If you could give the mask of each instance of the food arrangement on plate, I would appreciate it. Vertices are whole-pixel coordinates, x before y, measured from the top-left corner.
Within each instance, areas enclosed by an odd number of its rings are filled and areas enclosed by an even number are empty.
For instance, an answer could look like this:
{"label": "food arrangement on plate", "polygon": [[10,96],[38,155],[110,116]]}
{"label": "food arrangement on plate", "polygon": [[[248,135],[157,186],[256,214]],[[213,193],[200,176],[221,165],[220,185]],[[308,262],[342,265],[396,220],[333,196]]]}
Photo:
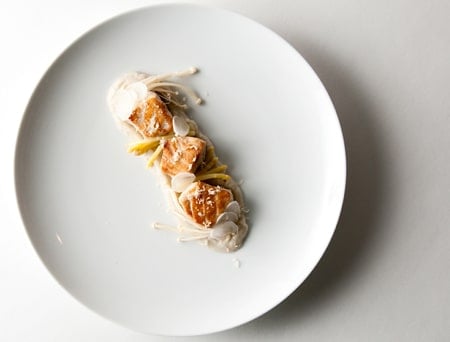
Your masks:
{"label": "food arrangement on plate", "polygon": [[[98,314],[131,329],[157,335],[190,336],[220,331],[241,325],[265,313],[286,298],[304,281],[325,251],[336,226],[345,189],[345,148],[339,123],[332,103],[322,83],[307,62],[284,40],[265,27],[246,18],[220,9],[182,4],[171,4],[144,8],[118,16],[94,28],[78,39],[53,63],[37,86],[24,115],[17,141],[15,163],[15,181],[18,204],[26,230],[37,253],[53,276],[71,295]],[[160,75],[186,63],[195,63],[203,73],[194,76],[196,69]],[[250,240],[247,233],[246,207],[251,208],[250,230],[258,229]],[[207,105],[198,107],[199,97],[187,86],[208,97]],[[160,201],[164,193],[172,209]],[[106,93],[111,84],[108,100],[112,116],[106,104]],[[226,253],[215,253],[199,243]],[[114,121],[128,134],[122,136]],[[175,244],[176,237],[189,243]],[[125,152],[128,139],[130,153]]]}
{"label": "food arrangement on plate", "polygon": [[177,227],[157,222],[152,225],[156,228],[174,231],[179,234],[178,241],[198,241],[207,246],[222,252],[231,252],[237,250],[242,244],[248,232],[248,227],[245,215],[247,211],[239,184],[227,172],[227,165],[223,164],[216,155],[214,146],[209,137],[199,130],[197,123],[187,115],[187,98],[192,99],[197,105],[203,102],[192,89],[179,82],[181,78],[194,74],[199,70],[193,67],[184,71],[153,75],[142,72],[132,72],[124,74],[113,83],[109,90],[107,99],[109,108],[119,126],[133,141],[127,152],[147,157],[147,166],[155,168],[168,195],[170,207],[179,220]]}

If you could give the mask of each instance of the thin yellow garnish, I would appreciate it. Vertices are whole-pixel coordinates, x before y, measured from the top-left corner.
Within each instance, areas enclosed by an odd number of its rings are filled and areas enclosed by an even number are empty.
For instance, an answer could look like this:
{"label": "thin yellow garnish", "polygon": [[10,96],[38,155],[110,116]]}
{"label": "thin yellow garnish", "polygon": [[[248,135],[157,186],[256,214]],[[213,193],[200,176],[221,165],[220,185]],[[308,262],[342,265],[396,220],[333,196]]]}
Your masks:
{"label": "thin yellow garnish", "polygon": [[128,149],[128,153],[132,153],[136,155],[141,155],[148,152],[148,151],[154,149],[157,145],[158,147],[159,141],[161,139],[153,139],[151,140],[147,140],[130,145]]}
{"label": "thin yellow garnish", "polygon": [[150,138],[145,139],[141,141],[130,145],[128,149],[128,152],[137,155],[141,155],[147,152],[156,148],[162,139],[168,139],[173,137],[173,134],[168,134],[170,135],[161,136]]}
{"label": "thin yellow garnish", "polygon": [[208,161],[215,157],[215,150],[213,146],[208,146],[207,149],[205,159],[205,161]]}
{"label": "thin yellow garnish", "polygon": [[230,179],[230,176],[226,174],[222,173],[207,173],[209,174],[198,175],[196,178],[197,181],[201,181],[209,179],[221,179],[227,181]]}
{"label": "thin yellow garnish", "polygon": [[227,167],[227,165],[221,165],[219,166],[206,171],[205,174],[218,173],[222,173],[226,171]]}
{"label": "thin yellow garnish", "polygon": [[159,156],[162,152],[163,148],[163,144],[160,144],[153,153],[149,159],[147,165],[147,167],[152,167],[155,161]]}
{"label": "thin yellow garnish", "polygon": [[200,175],[207,173],[212,167],[214,167],[217,162],[218,162],[218,158],[216,157],[215,157],[209,161],[198,173]]}

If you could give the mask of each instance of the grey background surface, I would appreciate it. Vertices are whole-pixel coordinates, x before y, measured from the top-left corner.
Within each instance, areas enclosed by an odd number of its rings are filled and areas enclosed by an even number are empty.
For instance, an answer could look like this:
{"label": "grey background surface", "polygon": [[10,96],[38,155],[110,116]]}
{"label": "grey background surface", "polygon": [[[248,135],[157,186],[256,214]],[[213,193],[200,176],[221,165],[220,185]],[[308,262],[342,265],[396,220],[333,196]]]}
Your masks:
{"label": "grey background surface", "polygon": [[[449,83],[450,73],[450,1],[354,1],[231,1],[191,1],[218,6],[239,12],[268,26],[288,41],[307,59],[322,80],[335,104],[343,128],[348,160],[348,184],[342,215],[332,242],[319,264],[307,280],[282,304],[253,322],[226,332],[200,337],[172,339],[179,341],[294,341],[446,341],[450,339],[450,211],[449,148],[450,108]],[[4,46],[0,66],[3,79],[1,83],[0,167],[0,271],[0,341],[169,341],[173,338],[141,335],[115,325],[90,312],[74,300],[52,279],[35,254],[22,226],[15,203],[12,164],[15,140],[21,116],[32,90],[47,67],[68,44],[95,24],[123,11],[157,2],[151,1],[128,1],[58,2],[49,0],[5,2],[0,5],[0,36]]]}

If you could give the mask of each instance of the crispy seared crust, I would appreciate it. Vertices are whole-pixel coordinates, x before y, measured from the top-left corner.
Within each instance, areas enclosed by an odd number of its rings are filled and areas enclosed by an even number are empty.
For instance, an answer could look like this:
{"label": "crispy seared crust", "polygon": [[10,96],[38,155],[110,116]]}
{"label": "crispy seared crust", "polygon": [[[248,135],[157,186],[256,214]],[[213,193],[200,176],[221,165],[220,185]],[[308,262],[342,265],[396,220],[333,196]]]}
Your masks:
{"label": "crispy seared crust", "polygon": [[189,172],[194,173],[200,164],[204,159],[206,148],[206,143],[204,140],[194,137],[174,137],[164,142],[164,145],[160,163],[162,172],[171,176],[173,176],[181,172]]}
{"label": "crispy seared crust", "polygon": [[199,181],[197,181],[187,188],[179,197],[179,202],[187,214],[197,223],[207,228],[209,228],[215,224],[219,215],[224,212],[227,205],[233,200],[233,196],[230,190],[224,188],[219,186],[215,186]]}
{"label": "crispy seared crust", "polygon": [[173,131],[172,122],[172,116],[167,107],[158,96],[151,96],[140,106],[136,108],[130,116],[129,120],[143,137],[151,137],[167,135]]}

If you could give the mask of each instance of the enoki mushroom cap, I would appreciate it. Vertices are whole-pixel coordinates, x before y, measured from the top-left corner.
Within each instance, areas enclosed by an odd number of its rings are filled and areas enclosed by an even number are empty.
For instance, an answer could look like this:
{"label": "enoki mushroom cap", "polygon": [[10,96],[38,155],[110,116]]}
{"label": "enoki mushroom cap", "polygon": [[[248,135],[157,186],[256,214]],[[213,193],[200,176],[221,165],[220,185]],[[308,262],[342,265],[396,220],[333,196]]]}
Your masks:
{"label": "enoki mushroom cap", "polygon": [[111,96],[109,106],[110,104],[110,109],[119,119],[123,121],[127,120],[133,111],[138,105],[140,103],[145,100],[148,95],[148,91],[146,85],[139,81],[138,82],[134,82],[128,85],[125,85],[115,91],[115,93]]}
{"label": "enoki mushroom cap", "polygon": [[189,125],[185,119],[179,116],[174,116],[172,122],[173,120],[173,127],[174,131],[177,136],[186,136],[189,132],[190,128]]}
{"label": "enoki mushroom cap", "polygon": [[194,182],[196,178],[195,174],[188,172],[180,172],[173,177],[171,181],[171,189],[174,191],[179,193],[184,191],[188,186]]}
{"label": "enoki mushroom cap", "polygon": [[215,225],[213,229],[210,230],[209,238],[214,239],[220,240],[223,239],[228,235],[234,234],[238,232],[238,227],[235,222],[230,221],[228,221],[223,223]]}

